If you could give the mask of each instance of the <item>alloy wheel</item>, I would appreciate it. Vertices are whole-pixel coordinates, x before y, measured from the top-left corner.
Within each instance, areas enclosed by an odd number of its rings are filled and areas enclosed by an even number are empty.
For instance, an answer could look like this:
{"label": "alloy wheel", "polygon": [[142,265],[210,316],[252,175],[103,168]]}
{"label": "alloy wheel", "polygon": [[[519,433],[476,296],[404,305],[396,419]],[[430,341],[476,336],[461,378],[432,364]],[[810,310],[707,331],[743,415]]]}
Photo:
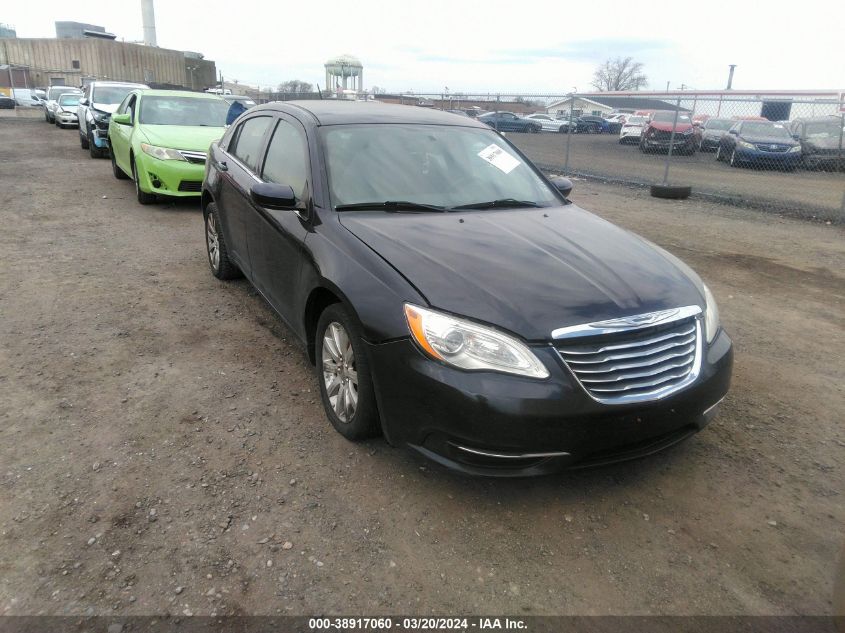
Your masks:
{"label": "alloy wheel", "polygon": [[322,371],[326,394],[333,411],[339,420],[344,423],[349,423],[355,415],[358,403],[358,379],[355,361],[355,357],[350,338],[345,328],[336,321],[332,321],[325,329],[322,347]]}
{"label": "alloy wheel", "polygon": [[206,220],[206,231],[207,245],[209,260],[213,270],[216,272],[219,270],[220,262],[220,255],[219,238],[215,218],[213,213],[208,213]]}

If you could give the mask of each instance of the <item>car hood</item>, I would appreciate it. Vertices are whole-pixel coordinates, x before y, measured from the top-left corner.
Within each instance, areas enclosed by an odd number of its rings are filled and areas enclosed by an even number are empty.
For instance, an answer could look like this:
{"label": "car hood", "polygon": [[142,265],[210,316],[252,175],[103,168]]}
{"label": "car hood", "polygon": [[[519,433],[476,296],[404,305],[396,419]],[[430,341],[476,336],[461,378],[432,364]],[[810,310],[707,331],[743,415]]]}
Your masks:
{"label": "car hood", "polygon": [[[652,129],[662,131],[671,132],[673,128],[673,124],[670,122],[661,122],[653,121],[649,124]],[[693,128],[692,124],[686,123],[678,123],[674,128],[676,132],[685,132],[685,131]]]}
{"label": "car hood", "polygon": [[160,125],[140,124],[140,130],[148,140],[150,144],[162,147],[195,151],[207,152],[211,143],[221,138],[225,131],[225,127]]}
{"label": "car hood", "polygon": [[[840,145],[840,139],[837,137],[818,137],[810,139],[806,139],[805,144],[812,149],[838,149]],[[845,147],[845,141],[843,141],[843,147]]]}
{"label": "car hood", "polygon": [[116,111],[120,104],[116,104],[96,103],[96,102],[91,104],[91,107],[102,112],[112,114]]}
{"label": "car hood", "polygon": [[547,340],[555,328],[689,305],[704,306],[697,276],[676,258],[643,239],[573,205],[553,208],[411,214],[364,212],[343,212],[339,219],[344,226],[408,279],[433,307],[502,327],[530,340]]}
{"label": "car hood", "polygon": [[746,136],[740,136],[741,139],[747,142],[755,144],[772,144],[794,146],[799,144],[791,138],[777,137],[754,136],[750,137]]}

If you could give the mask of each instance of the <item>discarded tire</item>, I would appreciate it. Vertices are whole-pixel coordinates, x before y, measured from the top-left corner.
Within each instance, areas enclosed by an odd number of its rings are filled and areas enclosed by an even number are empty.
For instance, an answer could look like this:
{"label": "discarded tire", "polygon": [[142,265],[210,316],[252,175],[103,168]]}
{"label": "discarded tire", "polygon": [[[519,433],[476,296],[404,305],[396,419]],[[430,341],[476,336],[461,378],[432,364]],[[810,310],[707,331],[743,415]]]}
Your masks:
{"label": "discarded tire", "polygon": [[683,199],[688,198],[691,194],[691,186],[652,185],[650,188],[650,196],[667,199]]}

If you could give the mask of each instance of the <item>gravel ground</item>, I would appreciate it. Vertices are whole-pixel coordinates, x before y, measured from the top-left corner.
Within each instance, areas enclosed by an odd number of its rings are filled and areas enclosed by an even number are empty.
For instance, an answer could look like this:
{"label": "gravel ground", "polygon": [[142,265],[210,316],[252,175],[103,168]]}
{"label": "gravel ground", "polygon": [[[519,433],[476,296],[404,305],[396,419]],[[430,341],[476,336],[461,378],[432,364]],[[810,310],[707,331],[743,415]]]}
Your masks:
{"label": "gravel ground", "polygon": [[[670,170],[669,184],[691,185],[695,194],[706,194],[738,203],[751,203],[766,210],[772,208],[803,217],[819,216],[839,222],[845,222],[845,173],[800,170],[790,173],[778,170],[749,167],[732,168],[725,162],[716,162],[714,152],[696,152],[693,156],[673,155]],[[571,138],[569,167],[571,172],[607,179],[642,184],[662,183],[667,155],[656,153],[643,154],[636,145],[620,145],[616,134],[597,135],[577,134]],[[533,134],[516,134],[508,133],[508,137],[536,163],[545,167],[561,169],[565,162],[567,135],[551,133]]]}
{"label": "gravel ground", "polygon": [[710,283],[736,346],[735,382],[718,419],[699,435],[671,451],[637,462],[537,479],[508,481],[462,478],[378,440],[353,445],[334,432],[322,414],[313,371],[286,328],[246,282],[218,283],[207,270],[199,208],[190,203],[138,206],[130,183],[113,179],[107,160],[93,160],[80,150],[75,130],[60,131],[35,119],[0,118],[0,253],[0,614],[301,614],[336,613],[701,614],[830,614],[834,563],[843,541],[845,330],[845,231],[840,227],[695,201],[673,202],[651,199],[638,189],[577,182],[574,198],[579,205],[643,234],[689,262]]}

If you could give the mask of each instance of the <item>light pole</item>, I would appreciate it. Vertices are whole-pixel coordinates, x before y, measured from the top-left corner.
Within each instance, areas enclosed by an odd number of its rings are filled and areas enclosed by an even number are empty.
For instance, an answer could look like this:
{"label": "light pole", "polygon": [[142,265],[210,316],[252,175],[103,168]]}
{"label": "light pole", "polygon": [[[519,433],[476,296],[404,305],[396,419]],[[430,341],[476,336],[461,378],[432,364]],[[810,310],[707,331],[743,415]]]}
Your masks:
{"label": "light pole", "polygon": [[730,65],[729,66],[729,74],[727,83],[726,90],[731,90],[732,88],[732,83],[735,69],[737,65],[736,64],[732,64]]}

